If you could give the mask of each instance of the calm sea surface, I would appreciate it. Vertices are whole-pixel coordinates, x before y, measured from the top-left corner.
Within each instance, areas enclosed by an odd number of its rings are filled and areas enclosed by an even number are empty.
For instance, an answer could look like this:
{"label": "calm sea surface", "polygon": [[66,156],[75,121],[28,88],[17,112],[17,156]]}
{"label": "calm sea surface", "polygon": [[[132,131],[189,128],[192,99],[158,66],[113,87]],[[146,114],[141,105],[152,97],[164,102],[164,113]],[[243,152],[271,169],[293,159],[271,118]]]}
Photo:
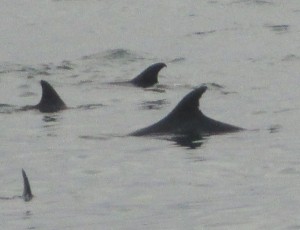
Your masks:
{"label": "calm sea surface", "polygon": [[[41,229],[45,230],[68,229],[192,229],[300,229],[300,144],[299,140],[300,94],[300,0],[206,0],[168,1],[164,0],[80,1],[55,0],[28,1],[6,0],[1,3],[0,14],[0,119],[1,123],[0,144],[0,197],[12,197],[22,194],[22,167],[27,172],[35,198],[30,202],[25,202],[21,199],[0,199],[0,229]],[[158,121],[173,109],[182,97],[200,84],[206,84],[209,88],[200,101],[200,108],[208,117],[248,129],[239,133],[211,136],[193,143],[178,142],[152,137],[131,137],[126,134]],[[41,96],[40,79],[51,83],[68,106],[68,110],[52,114],[43,114],[37,111],[17,111],[21,106],[38,104]],[[164,62],[169,66],[160,72],[158,85],[150,89],[144,89],[106,84],[110,82],[131,79],[154,62]]]}

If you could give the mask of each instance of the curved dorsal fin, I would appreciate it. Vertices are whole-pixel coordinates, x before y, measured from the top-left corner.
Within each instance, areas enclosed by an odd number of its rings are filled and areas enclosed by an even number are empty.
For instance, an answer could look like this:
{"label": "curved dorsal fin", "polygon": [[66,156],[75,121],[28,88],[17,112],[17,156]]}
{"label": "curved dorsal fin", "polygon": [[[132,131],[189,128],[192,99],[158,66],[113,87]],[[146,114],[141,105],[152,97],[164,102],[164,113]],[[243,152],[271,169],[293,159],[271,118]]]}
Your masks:
{"label": "curved dorsal fin", "polygon": [[65,109],[67,108],[65,104],[51,85],[47,82],[43,80],[41,80],[42,92],[42,97],[39,103],[36,107],[42,112],[56,112],[60,110]]}
{"label": "curved dorsal fin", "polygon": [[199,109],[199,100],[204,92],[207,90],[207,86],[203,85],[195,89],[185,96],[177,105],[173,110],[171,113],[182,112],[189,112],[198,111]]}
{"label": "curved dorsal fin", "polygon": [[25,201],[30,201],[32,199],[33,195],[32,195],[30,186],[28,178],[24,170],[25,169],[22,169],[22,173],[24,185],[24,188],[22,197],[24,200]]}
{"label": "curved dorsal fin", "polygon": [[137,86],[144,87],[144,88],[152,86],[157,83],[158,83],[158,74],[161,69],[168,66],[164,63],[156,63],[150,66],[133,79],[130,82]]}
{"label": "curved dorsal fin", "polygon": [[199,108],[199,100],[204,92],[207,90],[207,86],[203,85],[192,91],[186,95],[168,115],[159,121],[149,126],[136,131],[130,134],[134,136],[150,135],[170,133],[176,134],[180,134],[188,137],[194,139],[195,137],[201,139],[202,135],[223,133],[228,132],[234,132],[243,130],[242,128],[221,122],[212,119],[204,115]]}

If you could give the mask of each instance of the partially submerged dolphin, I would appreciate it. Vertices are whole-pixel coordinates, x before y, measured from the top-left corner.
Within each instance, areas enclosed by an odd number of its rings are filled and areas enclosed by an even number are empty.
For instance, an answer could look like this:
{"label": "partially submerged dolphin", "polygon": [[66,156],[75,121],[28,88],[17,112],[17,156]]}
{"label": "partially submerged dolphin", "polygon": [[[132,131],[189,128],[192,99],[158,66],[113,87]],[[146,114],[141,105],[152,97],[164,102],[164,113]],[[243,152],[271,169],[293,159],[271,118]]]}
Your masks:
{"label": "partially submerged dolphin", "polygon": [[206,135],[240,131],[243,130],[242,128],[211,119],[203,114],[201,110],[199,110],[199,100],[203,93],[207,90],[207,86],[203,85],[198,88],[192,91],[183,98],[178,104],[167,116],[156,123],[145,128],[143,128],[132,133],[130,135],[134,136],[153,135],[170,134],[174,134],[191,136],[202,136]]}
{"label": "partially submerged dolphin", "polygon": [[37,110],[38,108],[40,112],[48,112],[46,113],[52,112],[56,112],[60,110],[66,109],[67,107],[63,101],[51,85],[47,82],[43,80],[41,80],[42,92],[42,97],[40,101],[36,106]]}
{"label": "partially submerged dolphin", "polygon": [[123,82],[115,82],[112,84],[131,84],[138,87],[142,87],[145,88],[150,87],[157,83],[158,83],[158,74],[161,69],[168,66],[164,63],[156,63],[151,65],[142,72],[137,76],[131,80]]}
{"label": "partially submerged dolphin", "polygon": [[62,100],[58,94],[54,89],[47,81],[41,80],[40,83],[42,87],[42,96],[40,101],[37,105],[31,106],[26,106],[21,109],[23,110],[38,109],[40,112],[49,113],[55,112],[66,109],[67,107],[63,100]]}
{"label": "partially submerged dolphin", "polygon": [[21,198],[26,202],[30,201],[33,197],[30,186],[28,178],[24,170],[25,169],[22,169],[23,183],[23,192],[22,196],[5,197],[0,197],[0,199],[7,200],[9,200],[17,198]]}
{"label": "partially submerged dolphin", "polygon": [[31,190],[31,189],[28,178],[23,168],[22,170],[23,181],[24,187],[22,197],[26,202],[31,200],[33,197]]}

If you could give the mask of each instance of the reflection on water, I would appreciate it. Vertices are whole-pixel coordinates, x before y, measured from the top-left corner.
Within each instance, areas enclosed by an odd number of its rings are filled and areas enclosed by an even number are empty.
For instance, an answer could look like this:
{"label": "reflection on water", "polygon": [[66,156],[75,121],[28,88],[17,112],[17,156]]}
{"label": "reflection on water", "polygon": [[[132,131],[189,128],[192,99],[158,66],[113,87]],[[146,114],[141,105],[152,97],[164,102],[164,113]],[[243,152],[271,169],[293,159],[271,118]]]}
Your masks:
{"label": "reflection on water", "polygon": [[200,148],[204,142],[205,140],[206,139],[198,134],[189,134],[187,135],[180,135],[172,137],[171,138],[170,140],[175,142],[176,144],[180,146],[190,148],[188,149],[193,149]]}
{"label": "reflection on water", "polygon": [[33,215],[31,211],[28,210],[23,213],[23,217],[21,217],[25,220],[26,219],[30,219],[32,215]]}
{"label": "reflection on water", "polygon": [[205,141],[206,143],[207,138],[205,135],[205,137],[198,134],[190,133],[186,134],[179,134],[161,135],[157,136],[157,138],[168,141],[175,142],[175,144],[181,147],[185,147],[189,149],[193,149],[200,148]]}
{"label": "reflection on water", "polygon": [[57,114],[49,115],[44,115],[42,120],[46,123],[43,124],[43,128],[46,128],[47,136],[50,137],[57,137],[57,133],[56,130],[58,122],[59,121],[61,120],[61,117]]}
{"label": "reflection on water", "polygon": [[47,123],[54,122],[56,122],[58,119],[59,118],[58,115],[46,115],[43,117],[43,121]]}
{"label": "reflection on water", "polygon": [[273,125],[268,129],[270,133],[275,133],[279,132],[279,131],[281,127],[279,124],[274,124],[276,125]]}
{"label": "reflection on water", "polygon": [[[30,210],[28,210],[24,212],[22,218],[24,220],[30,220],[32,218],[33,214]],[[25,229],[32,230],[36,229],[37,228],[33,226],[29,226]]]}

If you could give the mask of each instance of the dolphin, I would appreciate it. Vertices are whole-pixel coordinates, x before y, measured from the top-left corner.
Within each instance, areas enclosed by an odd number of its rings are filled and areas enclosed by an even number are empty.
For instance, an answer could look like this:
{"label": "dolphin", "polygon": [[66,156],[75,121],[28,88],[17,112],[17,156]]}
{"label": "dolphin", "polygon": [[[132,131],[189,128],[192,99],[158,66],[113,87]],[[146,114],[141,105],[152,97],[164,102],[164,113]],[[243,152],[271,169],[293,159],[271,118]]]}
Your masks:
{"label": "dolphin", "polygon": [[30,186],[28,178],[24,170],[25,169],[22,169],[23,183],[23,192],[22,196],[5,197],[0,197],[1,200],[9,200],[17,198],[21,198],[26,202],[30,201],[33,197]]}
{"label": "dolphin", "polygon": [[22,170],[22,174],[23,178],[24,186],[22,197],[25,202],[26,200],[26,202],[31,200],[33,197],[31,190],[31,189],[28,178],[23,168]]}
{"label": "dolphin", "polygon": [[145,128],[140,129],[130,134],[130,135],[135,136],[153,135],[172,134],[201,137],[207,135],[241,131],[243,128],[224,123],[210,118],[204,115],[200,109],[199,111],[199,100],[203,93],[207,90],[207,86],[203,85],[192,91],[186,95],[168,115],[156,123]]}
{"label": "dolphin", "polygon": [[133,85],[145,88],[148,87],[150,87],[157,83],[158,83],[158,74],[161,69],[168,66],[164,63],[156,63],[151,65],[142,72],[137,76],[130,81]]}
{"label": "dolphin", "polygon": [[51,85],[47,82],[43,80],[41,80],[42,92],[42,96],[40,101],[36,106],[36,107],[40,112],[44,112],[48,113],[53,112],[57,112],[57,111],[66,109],[67,107],[63,100],[60,97]]}
{"label": "dolphin", "polygon": [[63,100],[62,100],[58,94],[54,89],[47,81],[41,80],[40,83],[42,87],[42,96],[40,101],[37,105],[31,106],[26,106],[21,109],[23,111],[34,109],[38,109],[41,112],[46,113],[50,113],[55,112],[66,109],[67,107]]}
{"label": "dolphin", "polygon": [[158,83],[158,74],[161,69],[168,66],[164,63],[156,63],[151,65],[134,78],[128,81],[120,82],[114,82],[111,84],[130,84],[139,87],[145,88],[150,87]]}

